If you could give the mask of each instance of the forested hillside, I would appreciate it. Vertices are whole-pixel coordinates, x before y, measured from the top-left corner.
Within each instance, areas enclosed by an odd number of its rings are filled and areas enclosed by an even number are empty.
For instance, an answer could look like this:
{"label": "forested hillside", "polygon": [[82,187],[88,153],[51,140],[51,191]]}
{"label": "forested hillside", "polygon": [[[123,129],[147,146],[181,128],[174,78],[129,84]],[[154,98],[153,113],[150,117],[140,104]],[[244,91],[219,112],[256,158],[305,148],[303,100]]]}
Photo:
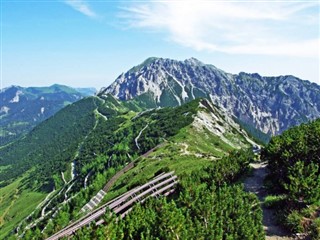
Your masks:
{"label": "forested hillside", "polygon": [[[52,191],[42,203],[38,200],[34,202],[34,210],[29,217],[24,219],[20,215],[20,225],[16,222],[17,217],[13,217],[17,234],[25,237],[42,238],[55,232],[67,225],[69,221],[78,217],[81,209],[106,183],[116,172],[130,162],[135,161],[135,167],[119,179],[103,201],[110,199],[137,185],[145,183],[157,173],[168,170],[175,170],[179,177],[187,177],[195,171],[201,171],[228,154],[235,149],[244,148],[250,148],[253,143],[239,125],[213,105],[207,100],[199,99],[175,108],[156,109],[139,112],[134,112],[129,109],[141,109],[136,102],[123,103],[110,96],[88,98],[69,106],[50,119],[44,122],[22,140],[1,150],[5,158],[1,159],[2,169],[2,185],[8,185],[1,190],[8,191],[6,199],[9,212],[5,214],[6,208],[0,213],[5,215],[2,227],[5,234],[13,226],[13,222],[9,219],[10,214],[15,208],[15,204],[10,205],[9,189],[23,189],[38,191],[42,193]],[[243,167],[234,166],[229,164],[220,174],[218,178],[224,176],[228,170],[232,172],[230,179],[234,178]],[[12,187],[17,183],[13,180],[28,168],[32,173],[32,177],[22,179],[17,188]],[[154,153],[141,157],[144,153],[156,147]],[[16,173],[9,171],[10,167],[18,169]],[[231,194],[228,189],[220,189],[227,194]],[[245,197],[245,193],[239,193],[239,197]],[[254,226],[259,226],[259,222],[253,222]],[[211,188],[211,182],[208,186],[208,192]],[[220,185],[223,180],[217,180]],[[13,152],[19,153],[13,156]],[[212,198],[216,198],[214,192]]]}
{"label": "forested hillside", "polygon": [[[0,149],[0,194],[1,198],[0,211],[0,240],[11,231],[18,226],[19,222],[33,212],[50,191],[52,193],[57,189],[61,188],[63,184],[61,177],[61,173],[69,169],[71,163],[74,158],[80,144],[95,124],[95,116],[93,112],[96,107],[96,98],[90,98],[81,100],[75,104],[68,106],[51,118],[43,122],[23,138],[10,145]],[[65,178],[69,179],[66,174]]]}
{"label": "forested hillside", "polygon": [[268,184],[270,184],[271,193],[275,195],[273,206],[278,210],[281,222],[294,233],[302,233],[310,236],[314,239],[320,239],[320,147],[320,119],[290,129],[279,136],[273,137],[265,149],[262,154],[262,159],[267,160],[270,172]]}
{"label": "forested hillside", "polygon": [[48,87],[28,87],[26,88],[18,86],[12,86],[4,89],[0,89],[0,147],[8,144],[20,138],[33,129],[36,125],[52,116],[61,109],[67,105],[79,100],[86,96],[93,95],[92,89],[76,89],[61,85],[56,84]]}
{"label": "forested hillside", "polygon": [[95,98],[87,98],[77,103],[68,106],[48,120],[42,123],[28,134],[26,137],[4,148],[0,149],[0,166],[4,169],[0,173],[0,180],[1,186],[5,186],[21,175],[26,171],[34,168],[33,182],[38,182],[41,186],[48,184],[48,189],[55,187],[50,180],[52,173],[64,171],[66,164],[70,164],[70,161],[74,156],[79,144],[93,127],[95,122],[93,110],[97,107]]}

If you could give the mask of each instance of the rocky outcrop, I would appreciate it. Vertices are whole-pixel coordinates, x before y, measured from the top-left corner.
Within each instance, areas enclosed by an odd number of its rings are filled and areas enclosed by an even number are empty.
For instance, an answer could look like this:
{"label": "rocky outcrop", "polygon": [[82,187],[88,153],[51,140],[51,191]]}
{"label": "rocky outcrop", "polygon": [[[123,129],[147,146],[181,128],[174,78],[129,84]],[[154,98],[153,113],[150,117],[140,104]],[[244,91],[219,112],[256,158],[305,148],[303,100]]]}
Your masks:
{"label": "rocky outcrop", "polygon": [[141,64],[120,75],[110,86],[101,90],[98,95],[102,95],[110,93],[119,99],[126,100],[147,95],[143,100],[152,99],[152,103],[147,104],[147,106],[154,105],[154,107],[161,106],[175,106],[199,97],[206,97],[211,99],[213,103],[226,110],[245,123],[250,124],[262,131],[273,135],[281,133],[288,128],[320,117],[320,86],[316,84],[293,76],[263,77],[256,73],[252,74],[242,72],[238,74],[233,74],[227,73],[219,69],[212,65],[205,64],[193,58],[182,61],[158,58],[150,58]]}

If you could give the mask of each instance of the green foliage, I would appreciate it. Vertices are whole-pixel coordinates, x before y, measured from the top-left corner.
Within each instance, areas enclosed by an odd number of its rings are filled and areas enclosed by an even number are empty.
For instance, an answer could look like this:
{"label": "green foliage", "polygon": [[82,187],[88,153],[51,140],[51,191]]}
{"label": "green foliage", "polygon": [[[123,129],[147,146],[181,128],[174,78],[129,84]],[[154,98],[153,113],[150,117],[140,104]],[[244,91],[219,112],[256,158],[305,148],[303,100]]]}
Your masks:
{"label": "green foliage", "polygon": [[[93,164],[98,165],[93,162],[97,155],[111,156],[105,163],[109,167],[117,167],[132,161],[128,156],[135,156],[140,155],[146,152],[173,135],[177,134],[179,130],[192,122],[192,114],[195,113],[198,102],[191,102],[191,103],[175,108],[165,108],[158,110],[153,110],[145,113],[135,118],[128,118],[128,114],[109,115],[110,120],[106,121],[101,118],[96,127],[88,136],[79,153],[77,163],[78,173],[85,170],[81,168],[85,166],[86,169]],[[135,139],[139,134],[142,131],[139,140],[138,139],[139,148],[136,146]],[[188,116],[183,114],[187,112],[191,112]],[[143,132],[142,130],[148,123],[148,125]],[[97,111],[101,111],[100,106]]]}
{"label": "green foliage", "polygon": [[213,181],[215,185],[219,186],[224,185],[226,181],[230,182],[234,181],[244,174],[248,169],[249,163],[253,160],[254,156],[250,150],[242,150],[238,151],[233,151],[228,155],[217,161],[211,166],[206,169],[209,174],[209,178],[205,181]]}
{"label": "green foliage", "polygon": [[[10,109],[7,113],[3,111],[0,114],[0,146],[4,146],[17,140],[32,130],[36,125],[52,116],[61,109],[66,106],[65,102],[69,104],[81,99],[84,95],[72,88],[65,86],[56,84],[49,87],[33,87],[25,88],[13,86],[0,92],[0,108],[4,107],[4,106]],[[21,93],[16,101],[11,101],[16,95],[17,91],[20,91]]]}
{"label": "green foliage", "polygon": [[300,233],[304,231],[303,225],[302,224],[303,220],[303,216],[298,212],[300,211],[294,210],[287,216],[287,220],[286,224],[290,229],[293,232]]}
{"label": "green foliage", "polygon": [[[143,205],[137,204],[129,214],[123,219],[115,219],[110,217],[110,213],[106,213],[106,226],[100,226],[96,229],[84,229],[76,233],[76,239],[85,234],[90,234],[91,239],[96,237],[97,232],[104,232],[106,239],[253,239],[264,239],[264,234],[262,226],[262,213],[257,196],[244,192],[242,186],[232,184],[237,180],[237,176],[246,169],[250,160],[245,152],[241,153],[234,153],[222,160],[212,162],[211,167],[194,172],[192,174],[181,179],[177,192],[173,198],[148,199]],[[228,171],[229,164],[224,168],[221,166],[229,162],[234,161],[237,167]]]}
{"label": "green foliage", "polygon": [[320,239],[320,217],[316,219],[315,219],[312,224],[310,228],[311,232],[310,235],[312,239],[317,240],[315,239]]}
{"label": "green foliage", "polygon": [[60,226],[66,226],[69,222],[70,221],[69,217],[70,217],[68,213],[66,212],[62,212],[64,211],[60,212],[55,221],[56,221],[57,225]]}
{"label": "green foliage", "polygon": [[207,94],[208,93],[205,93],[202,89],[198,88],[194,87],[196,88],[193,88],[193,93],[196,99],[197,98],[206,98],[210,99]]}
{"label": "green foliage", "polygon": [[[262,152],[262,159],[267,160],[269,169],[270,169],[271,177],[275,182],[275,186],[280,186],[282,190],[285,184],[289,184],[289,169],[293,166],[299,161],[303,161],[306,166],[312,163],[316,165],[320,165],[320,118],[318,120],[292,128],[286,131],[280,136],[273,137],[268,145]],[[318,175],[320,170],[318,168]]]}
{"label": "green foliage", "polygon": [[283,201],[286,200],[286,196],[284,195],[270,195],[266,196],[263,203],[264,207],[269,208],[274,208],[281,204],[282,204]]}
{"label": "green foliage", "polygon": [[308,204],[311,204],[318,201],[320,198],[320,181],[319,166],[312,162],[308,165],[301,161],[297,161],[293,166],[289,168],[288,179],[289,177],[289,182],[284,184],[284,188],[287,190],[289,199],[293,201],[302,201]]}
{"label": "green foliage", "polygon": [[[198,103],[194,103],[174,109],[169,108],[147,112],[133,119],[136,114],[128,111],[128,109],[115,99],[107,96],[103,102],[97,98],[91,98],[92,102],[90,109],[85,108],[86,102],[78,102],[74,113],[69,106],[64,114],[73,114],[75,118],[81,114],[85,116],[90,113],[90,117],[96,118],[97,121],[91,123],[90,127],[86,128],[87,134],[76,144],[74,149],[66,152],[69,157],[62,161],[61,155],[55,156],[57,149],[50,148],[49,152],[51,156],[47,155],[47,160],[43,167],[41,162],[34,170],[38,172],[32,178],[34,186],[44,182],[44,178],[37,175],[40,171],[51,170],[46,175],[46,179],[51,180],[53,185],[53,181],[57,189],[61,188],[64,184],[61,177],[61,172],[66,172],[66,168],[70,170],[70,161],[74,160],[77,174],[77,178],[72,188],[67,195],[74,197],[60,209],[50,223],[46,224],[50,218],[49,216],[37,225],[43,228],[47,225],[52,227],[46,228],[44,234],[49,235],[66,225],[70,219],[73,219],[90,198],[98,192],[114,174],[126,164],[163,141],[164,138],[169,138],[177,133],[182,128],[192,122],[192,114],[195,113]],[[65,192],[68,187],[64,187],[61,194],[56,194],[47,207],[47,211],[53,210],[55,206],[64,201]],[[46,133],[50,138],[52,146],[56,146],[55,138],[50,135],[52,128],[47,129],[43,127],[34,135],[37,137],[46,135],[39,135],[39,133]],[[59,117],[55,116],[55,121],[48,120],[47,126],[53,126],[58,127],[56,120],[64,117],[64,126],[69,129],[73,127],[65,126],[69,123],[68,119],[70,116],[62,116]],[[138,149],[135,143],[135,139],[146,124],[150,125],[143,131],[139,140],[140,149]],[[25,225],[40,216],[40,212],[36,212],[29,220],[25,221]],[[69,136],[55,136],[58,140],[61,137],[70,138],[69,145],[75,136],[71,135],[69,130]],[[89,176],[86,189],[82,189],[85,176]],[[82,120],[78,118],[77,120],[73,119],[72,122],[79,124]],[[186,112],[190,112],[189,116],[182,115]],[[1,168],[2,173],[8,168]],[[75,126],[74,130],[78,130],[79,126]],[[145,181],[141,180],[139,184],[143,184]],[[63,129],[59,134],[64,134]],[[51,162],[56,165],[50,166]],[[179,121],[177,125],[175,119]],[[40,147],[42,143],[38,143]],[[177,118],[176,113],[179,114]]]}
{"label": "green foliage", "polygon": [[270,135],[264,133],[256,128],[252,125],[244,122],[237,118],[233,118],[233,120],[239,124],[241,128],[242,128],[258,143],[265,145],[270,141],[271,137]]}
{"label": "green foliage", "polygon": [[[64,171],[67,165],[74,156],[80,142],[82,141],[94,124],[94,120],[93,109],[96,107],[94,98],[88,98],[80,101],[76,104],[69,105],[61,111],[49,119],[39,125],[34,129],[24,138],[11,145],[0,149],[0,166],[5,166],[10,165],[10,167],[0,172],[0,182],[2,186],[9,184],[14,179],[33,167],[37,169],[34,173],[32,180],[28,183],[33,187],[37,187],[47,185],[49,192],[52,188],[52,174]],[[33,186],[35,181],[42,184],[38,184],[38,186]]]}
{"label": "green foliage", "polygon": [[173,95],[172,90],[168,88],[169,89],[164,89],[162,92],[162,93],[160,97],[160,106],[165,107],[172,106],[170,107],[178,106],[179,104],[178,100],[175,97],[175,95]]}
{"label": "green foliage", "polygon": [[156,108],[157,106],[157,104],[155,100],[152,92],[147,92],[137,96],[133,99],[127,101],[123,103],[125,106],[132,110],[137,112],[142,110],[143,109],[147,109]]}
{"label": "green foliage", "polygon": [[11,232],[13,228],[17,226],[19,222],[30,214],[42,200],[45,196],[45,193],[40,193],[30,189],[23,187],[25,186],[24,182],[30,173],[25,173],[24,176],[16,180],[10,184],[0,189],[0,239],[5,239],[5,236]]}
{"label": "green foliage", "polygon": [[269,179],[272,184],[272,188],[277,190],[278,194],[284,194],[287,203],[280,210],[280,214],[285,220],[285,224],[292,232],[302,232],[310,234],[310,231],[317,235],[317,226],[317,218],[319,218],[320,206],[319,208],[320,198],[320,118],[318,120],[289,129],[279,136],[273,137],[262,153],[262,159],[267,160],[270,172]]}
{"label": "green foliage", "polygon": [[[254,199],[247,194],[225,185],[236,181],[246,170],[249,162],[252,157],[250,153],[230,153],[230,157],[225,157],[213,162],[213,159],[224,156],[234,148],[226,142],[221,142],[218,137],[207,131],[197,131],[190,126],[198,110],[200,98],[179,107],[171,108],[155,109],[137,114],[128,110],[128,106],[109,96],[104,96],[103,100],[96,98],[89,98],[67,108],[53,117],[55,121],[48,119],[48,129],[42,126],[27,138],[35,142],[40,146],[31,145],[38,153],[45,154],[46,161],[40,162],[45,156],[27,159],[26,163],[32,160],[37,172],[31,179],[37,182],[29,182],[37,186],[48,180],[53,187],[53,181],[57,189],[47,207],[46,212],[52,210],[52,214],[47,216],[36,225],[41,229],[46,228],[42,236],[48,236],[67,225],[70,220],[79,217],[79,211],[106,183],[116,172],[128,163],[136,159],[136,167],[121,177],[107,197],[117,196],[122,191],[144,183],[154,176],[160,169],[173,170],[180,176],[193,175],[188,181],[196,184],[190,189],[181,183],[181,200],[164,202],[161,212],[148,212],[158,217],[163,224],[157,223],[164,239],[166,235],[175,238],[177,235],[183,237],[190,233],[194,236],[204,230],[201,220],[196,218],[197,212],[190,216],[186,206],[192,205],[192,201],[185,200],[192,197],[188,191],[195,191],[199,193],[196,198],[201,202],[201,189],[208,195],[213,194],[215,199],[225,194],[225,198],[221,197],[221,201],[232,204],[225,200],[230,197],[237,199],[231,192],[248,201],[248,205],[238,214],[247,213],[248,207],[254,205]],[[85,231],[79,231],[78,239],[102,239],[107,234],[121,238],[124,234],[124,222],[113,223],[121,228],[88,228],[95,233],[89,234]],[[64,178],[69,175],[71,161],[75,162],[76,177],[68,194],[69,201],[65,203],[65,196],[66,190],[71,184],[64,186],[61,176],[61,172],[66,173]],[[25,226],[41,216],[41,211],[39,210],[24,222]],[[186,142],[192,155],[181,154],[181,142]],[[247,236],[245,232],[250,224],[258,224],[259,220],[250,222],[236,235]],[[157,146],[158,148],[149,157],[136,158]],[[182,226],[174,225],[177,221],[171,221],[170,212],[175,213]],[[248,230],[248,240],[255,234],[260,236],[260,230]],[[233,229],[226,229],[228,239],[233,237]],[[87,188],[83,189],[84,178],[88,178]],[[149,234],[147,230],[139,237],[148,238]],[[48,153],[42,153],[40,149],[48,147]],[[231,218],[236,213],[231,212],[225,219]],[[2,167],[1,173],[5,172],[8,167]],[[155,228],[154,223],[150,223],[149,227]],[[190,232],[185,230],[190,224]],[[228,209],[230,205],[220,206]],[[58,124],[57,119],[64,124]],[[141,206],[141,212],[146,210]],[[37,175],[41,173],[46,173],[46,175]],[[135,231],[130,228],[128,232]],[[62,147],[63,154],[59,151]],[[26,185],[27,189],[32,185]],[[258,220],[259,217],[253,214]],[[228,223],[224,222],[217,225]]]}

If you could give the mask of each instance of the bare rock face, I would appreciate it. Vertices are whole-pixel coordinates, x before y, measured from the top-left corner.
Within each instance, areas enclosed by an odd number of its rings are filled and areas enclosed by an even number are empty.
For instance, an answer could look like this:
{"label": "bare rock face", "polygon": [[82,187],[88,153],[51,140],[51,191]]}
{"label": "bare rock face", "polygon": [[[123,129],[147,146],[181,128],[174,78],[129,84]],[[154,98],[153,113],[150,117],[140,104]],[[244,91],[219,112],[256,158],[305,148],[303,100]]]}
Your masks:
{"label": "bare rock face", "polygon": [[227,73],[219,69],[212,65],[205,64],[193,58],[182,61],[158,58],[149,58],[141,64],[120,75],[109,87],[102,89],[98,95],[104,95],[109,93],[122,100],[126,100],[138,97],[142,98],[146,101],[153,100],[147,106],[157,107],[172,106],[180,105],[198,97],[207,97],[214,103],[239,119],[244,123],[252,125],[265,133],[275,135],[280,133],[288,128],[320,117],[320,86],[314,83],[297,78],[293,76],[263,77],[256,73],[250,74],[242,72],[238,74],[233,74]]}

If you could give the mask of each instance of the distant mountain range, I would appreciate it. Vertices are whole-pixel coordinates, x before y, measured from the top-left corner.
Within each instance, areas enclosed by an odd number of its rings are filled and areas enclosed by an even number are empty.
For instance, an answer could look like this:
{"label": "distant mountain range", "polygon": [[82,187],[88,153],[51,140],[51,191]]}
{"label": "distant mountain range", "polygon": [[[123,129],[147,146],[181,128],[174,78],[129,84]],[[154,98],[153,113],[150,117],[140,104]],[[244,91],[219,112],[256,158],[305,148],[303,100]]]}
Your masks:
{"label": "distant mountain range", "polygon": [[93,95],[95,93],[95,89],[91,88],[80,88],[76,89],[58,84],[47,87],[31,87],[25,88],[18,86],[12,86],[1,90],[0,95],[0,120],[1,118],[0,127],[0,147],[18,138],[29,131],[38,124],[48,118],[67,105],[87,96]]}
{"label": "distant mountain range", "polygon": [[274,77],[264,77],[256,73],[252,74],[242,72],[238,74],[231,74],[219,69],[212,65],[205,64],[194,58],[181,61],[159,58],[149,58],[141,64],[120,75],[109,87],[102,89],[99,93],[100,96],[110,93],[119,99],[124,100],[135,98],[149,108],[160,106],[177,106],[189,101],[198,97],[206,97],[210,99],[217,105],[223,108],[232,114],[245,124],[252,125],[265,133],[274,135],[282,132],[288,128],[320,117],[320,86],[314,83],[309,82],[290,75]]}

